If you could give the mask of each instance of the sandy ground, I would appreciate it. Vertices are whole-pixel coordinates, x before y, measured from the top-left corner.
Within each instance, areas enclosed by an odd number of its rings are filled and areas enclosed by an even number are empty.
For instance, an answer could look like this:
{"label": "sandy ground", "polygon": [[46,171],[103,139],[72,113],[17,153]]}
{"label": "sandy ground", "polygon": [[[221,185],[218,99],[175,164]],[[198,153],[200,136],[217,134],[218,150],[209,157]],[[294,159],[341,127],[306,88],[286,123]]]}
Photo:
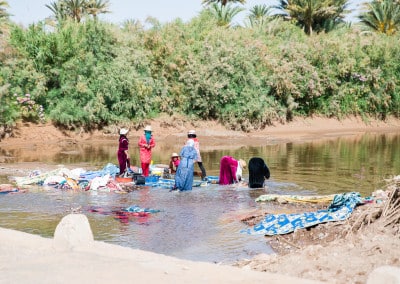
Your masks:
{"label": "sandy ground", "polygon": [[[309,230],[302,230],[288,235],[266,239],[275,249],[277,253],[273,255],[260,255],[250,260],[243,260],[233,267],[206,263],[198,263],[131,249],[118,247],[95,241],[61,250],[52,240],[0,228],[0,283],[18,283],[22,282],[37,283],[81,283],[130,282],[143,281],[147,283],[205,283],[312,283],[312,281],[334,283],[400,283],[400,231],[396,222],[389,226],[378,216],[385,203],[364,205],[357,208],[348,221],[334,224],[317,226]],[[179,118],[174,117],[149,121],[157,138],[158,143],[172,143],[185,137],[188,129],[195,129],[202,140],[202,148],[222,148],[283,143],[290,141],[296,143],[314,140],[331,139],[342,136],[356,136],[367,132],[382,133],[400,133],[400,119],[389,119],[385,122],[372,120],[367,123],[358,118],[348,118],[341,121],[323,118],[299,119],[286,125],[279,124],[257,131],[246,133],[230,131],[215,122],[201,122],[191,123]],[[90,133],[76,132],[62,132],[50,125],[24,125],[20,124],[13,137],[0,141],[0,173],[16,172],[19,167],[36,168],[37,165],[22,165],[8,164],[7,149],[18,148],[22,151],[34,147],[36,152],[60,151],[57,147],[70,143],[95,143],[99,141],[114,141],[118,134],[118,128],[111,128]],[[130,137],[138,137],[143,130],[131,128]],[[262,212],[254,213],[250,216],[241,216],[246,219],[262,217]],[[372,271],[383,267],[387,269],[382,273]],[[297,208],[304,212],[305,208]]]}

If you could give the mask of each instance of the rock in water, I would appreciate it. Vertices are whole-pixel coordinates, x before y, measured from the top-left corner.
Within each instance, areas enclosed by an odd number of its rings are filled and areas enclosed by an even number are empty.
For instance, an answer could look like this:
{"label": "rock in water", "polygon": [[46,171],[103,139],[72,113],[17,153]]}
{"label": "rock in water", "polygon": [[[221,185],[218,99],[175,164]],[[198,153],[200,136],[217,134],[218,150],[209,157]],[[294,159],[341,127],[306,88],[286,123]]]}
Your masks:
{"label": "rock in water", "polygon": [[82,214],[69,214],[63,218],[57,226],[54,235],[54,242],[55,248],[60,249],[66,249],[64,250],[72,249],[79,246],[84,246],[94,242],[93,234],[88,220],[86,216]]}

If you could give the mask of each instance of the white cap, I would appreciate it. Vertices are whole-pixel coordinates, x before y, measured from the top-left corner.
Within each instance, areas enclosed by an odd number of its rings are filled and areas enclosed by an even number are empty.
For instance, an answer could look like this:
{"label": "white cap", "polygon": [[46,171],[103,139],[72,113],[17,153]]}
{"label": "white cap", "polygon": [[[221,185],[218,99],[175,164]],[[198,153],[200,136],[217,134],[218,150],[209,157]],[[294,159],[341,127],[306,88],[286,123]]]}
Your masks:
{"label": "white cap", "polygon": [[126,135],[127,134],[129,130],[125,128],[121,128],[119,133],[121,134],[119,135]]}
{"label": "white cap", "polygon": [[144,131],[150,131],[151,133],[152,129],[150,125],[147,125],[144,129]]}
{"label": "white cap", "polygon": [[188,133],[188,135],[193,134],[195,135],[196,134],[195,130],[189,130]]}

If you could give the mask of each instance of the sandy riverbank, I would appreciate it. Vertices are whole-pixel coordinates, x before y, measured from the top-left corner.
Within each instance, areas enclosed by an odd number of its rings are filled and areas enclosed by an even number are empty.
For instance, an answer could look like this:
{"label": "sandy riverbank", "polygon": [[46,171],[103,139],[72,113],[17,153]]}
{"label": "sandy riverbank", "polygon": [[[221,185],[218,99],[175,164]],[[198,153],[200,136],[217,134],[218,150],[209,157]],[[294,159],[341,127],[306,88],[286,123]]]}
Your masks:
{"label": "sandy riverbank", "polygon": [[142,283],[262,283],[317,283],[319,282],[300,279],[292,277],[269,273],[258,272],[248,269],[237,268],[229,266],[183,260],[163,255],[118,246],[95,241],[86,227],[84,215],[67,215],[63,220],[70,218],[64,225],[63,232],[56,234],[54,239],[46,239],[41,237],[6,229],[0,229],[0,283]]}

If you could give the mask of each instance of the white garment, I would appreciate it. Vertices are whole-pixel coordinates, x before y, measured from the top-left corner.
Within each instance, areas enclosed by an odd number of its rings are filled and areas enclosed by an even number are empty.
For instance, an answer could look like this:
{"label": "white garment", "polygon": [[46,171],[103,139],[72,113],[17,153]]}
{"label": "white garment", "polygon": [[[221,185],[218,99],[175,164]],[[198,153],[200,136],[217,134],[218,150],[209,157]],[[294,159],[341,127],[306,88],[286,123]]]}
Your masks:
{"label": "white garment", "polygon": [[243,171],[241,167],[239,162],[238,161],[238,165],[236,173],[236,177],[237,181],[240,181],[242,178],[242,171]]}

